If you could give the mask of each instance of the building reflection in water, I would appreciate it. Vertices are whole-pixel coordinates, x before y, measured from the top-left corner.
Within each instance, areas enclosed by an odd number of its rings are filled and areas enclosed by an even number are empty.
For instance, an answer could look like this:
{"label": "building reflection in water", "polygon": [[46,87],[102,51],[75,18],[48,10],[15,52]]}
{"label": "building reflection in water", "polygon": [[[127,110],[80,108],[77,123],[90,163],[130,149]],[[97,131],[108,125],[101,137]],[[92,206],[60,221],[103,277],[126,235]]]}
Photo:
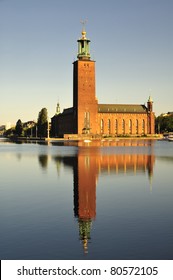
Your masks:
{"label": "building reflection in water", "polygon": [[96,184],[98,173],[97,162],[94,152],[94,156],[90,150],[86,153],[80,149],[79,150],[76,165],[74,172],[74,211],[75,217],[78,217],[79,231],[80,240],[82,240],[84,251],[86,254],[88,250],[88,240],[90,240],[90,235],[92,223],[92,220],[95,219],[96,213]]}
{"label": "building reflection in water", "polygon": [[104,172],[108,174],[131,173],[136,174],[140,172],[147,173],[149,177],[149,181],[151,181],[155,159],[155,157],[152,151],[152,145],[148,144],[150,145],[146,145],[146,150],[141,150],[141,153],[133,151],[133,153],[116,153],[116,150],[112,151],[108,153],[104,151],[101,147],[86,147],[88,146],[83,147],[82,145],[78,148],[78,152],[76,156],[54,157],[55,162],[60,162],[69,167],[73,168],[74,186],[74,216],[78,219],[79,231],[79,237],[83,244],[84,253],[88,253],[88,243],[91,238],[91,230],[92,222],[96,216],[96,191],[97,179],[99,175]]}

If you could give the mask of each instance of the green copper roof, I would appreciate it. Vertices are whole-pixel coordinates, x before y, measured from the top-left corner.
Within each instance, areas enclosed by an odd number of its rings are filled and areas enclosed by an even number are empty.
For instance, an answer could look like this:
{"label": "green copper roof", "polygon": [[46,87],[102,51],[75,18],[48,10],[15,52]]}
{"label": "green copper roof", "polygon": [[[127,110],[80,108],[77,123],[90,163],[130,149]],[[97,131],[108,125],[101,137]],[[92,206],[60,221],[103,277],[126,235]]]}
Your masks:
{"label": "green copper roof", "polygon": [[146,113],[147,111],[147,107],[145,105],[127,104],[98,104],[98,113]]}
{"label": "green copper roof", "polygon": [[77,41],[78,43],[78,51],[77,58],[81,60],[90,60],[90,40],[86,38],[86,32],[84,29],[82,32],[82,37]]}

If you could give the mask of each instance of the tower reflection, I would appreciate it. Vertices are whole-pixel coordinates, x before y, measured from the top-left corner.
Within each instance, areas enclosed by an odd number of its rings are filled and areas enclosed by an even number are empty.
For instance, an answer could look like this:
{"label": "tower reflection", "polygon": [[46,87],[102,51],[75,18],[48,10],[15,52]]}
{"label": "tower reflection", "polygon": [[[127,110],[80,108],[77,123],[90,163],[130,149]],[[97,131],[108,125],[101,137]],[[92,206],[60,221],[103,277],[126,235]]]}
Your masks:
{"label": "tower reflection", "polygon": [[78,147],[78,153],[74,156],[70,156],[59,158],[58,156],[55,161],[61,161],[65,165],[73,168],[73,182],[74,204],[74,216],[78,219],[79,233],[79,237],[82,242],[84,251],[86,254],[88,251],[88,244],[91,237],[91,233],[92,223],[96,217],[96,190],[97,182],[99,175],[103,173],[108,175],[113,174],[131,173],[135,175],[139,173],[148,173],[149,180],[150,182],[153,174],[153,169],[155,161],[155,157],[152,151],[152,145],[147,145],[144,149],[136,151],[134,149],[132,152],[126,151],[128,153],[123,153],[120,149],[117,154],[117,150],[106,150],[99,147],[92,147],[82,146]]}
{"label": "tower reflection", "polygon": [[96,213],[96,184],[98,172],[97,163],[95,156],[95,152],[94,155],[89,149],[87,152],[80,149],[79,150],[76,162],[76,167],[74,171],[74,215],[78,218],[79,232],[79,237],[83,244],[83,248],[85,253],[89,252],[88,251],[88,241],[91,237],[90,235],[92,223],[92,220],[95,219]]}

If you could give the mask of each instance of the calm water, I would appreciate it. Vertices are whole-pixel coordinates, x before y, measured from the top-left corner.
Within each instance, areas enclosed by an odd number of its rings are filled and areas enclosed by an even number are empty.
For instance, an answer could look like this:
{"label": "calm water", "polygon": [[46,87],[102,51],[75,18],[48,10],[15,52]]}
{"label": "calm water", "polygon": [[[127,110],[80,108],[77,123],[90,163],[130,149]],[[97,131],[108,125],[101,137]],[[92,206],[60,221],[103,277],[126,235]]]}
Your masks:
{"label": "calm water", "polygon": [[128,140],[115,142],[78,143],[54,144],[45,145],[37,143],[28,143],[18,144],[0,141],[0,259],[173,259],[173,143],[164,141],[133,141]]}

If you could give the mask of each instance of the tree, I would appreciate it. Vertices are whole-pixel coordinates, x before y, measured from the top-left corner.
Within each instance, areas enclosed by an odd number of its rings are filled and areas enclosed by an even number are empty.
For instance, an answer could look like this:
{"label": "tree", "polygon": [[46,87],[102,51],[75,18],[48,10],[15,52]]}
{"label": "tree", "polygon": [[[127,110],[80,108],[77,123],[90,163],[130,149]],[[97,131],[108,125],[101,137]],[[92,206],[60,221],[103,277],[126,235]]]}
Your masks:
{"label": "tree", "polygon": [[19,119],[16,124],[15,129],[15,133],[19,136],[21,136],[23,132],[23,125],[21,120]]}
{"label": "tree", "polygon": [[48,122],[48,113],[46,108],[42,108],[40,112],[39,112],[37,125],[38,129],[38,136],[42,137],[46,137],[47,136]]}
{"label": "tree", "polygon": [[15,132],[15,127],[14,127],[12,128],[11,128],[5,131],[4,135],[7,137],[11,137],[14,136]]}
{"label": "tree", "polygon": [[159,133],[169,132],[173,132],[173,114],[169,114],[165,116],[163,115],[161,115],[156,118],[156,123],[155,121],[156,127],[156,131]]}

